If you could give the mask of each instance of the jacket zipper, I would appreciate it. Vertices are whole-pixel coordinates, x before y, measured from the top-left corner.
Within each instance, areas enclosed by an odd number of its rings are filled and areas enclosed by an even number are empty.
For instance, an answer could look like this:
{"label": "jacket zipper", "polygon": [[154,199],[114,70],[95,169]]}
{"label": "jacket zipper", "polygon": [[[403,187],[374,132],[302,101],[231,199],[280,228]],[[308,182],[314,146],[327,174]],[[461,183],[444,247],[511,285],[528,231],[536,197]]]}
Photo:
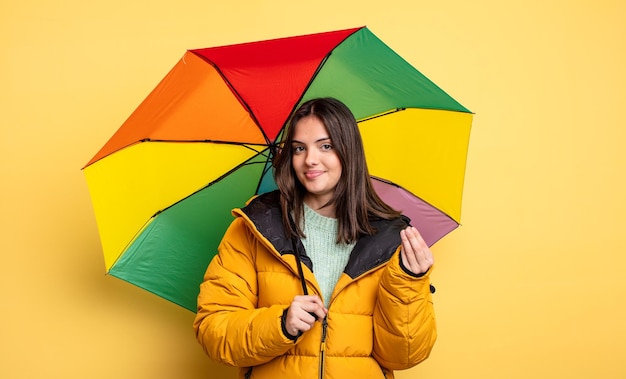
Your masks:
{"label": "jacket zipper", "polygon": [[319,375],[319,379],[323,379],[325,375],[324,376],[325,366],[325,350],[327,331],[328,322],[327,321],[327,317],[323,317],[325,318],[322,321],[322,333],[320,349]]}

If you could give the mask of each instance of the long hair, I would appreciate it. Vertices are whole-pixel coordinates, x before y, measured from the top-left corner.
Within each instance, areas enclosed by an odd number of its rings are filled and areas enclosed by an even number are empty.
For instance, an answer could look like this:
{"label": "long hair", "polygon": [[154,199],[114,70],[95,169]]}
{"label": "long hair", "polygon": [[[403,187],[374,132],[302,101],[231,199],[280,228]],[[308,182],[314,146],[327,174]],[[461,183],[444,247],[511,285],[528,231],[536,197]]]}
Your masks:
{"label": "long hair", "polygon": [[[325,126],[342,166],[342,173],[332,198],[325,206],[334,205],[338,222],[337,243],[351,243],[357,241],[360,236],[373,234],[376,232],[370,223],[370,217],[389,219],[398,218],[401,214],[382,201],[373,188],[367,166],[362,140],[356,120],[347,106],[335,98],[316,98],[303,103],[291,117],[279,151],[273,162],[275,170],[274,177],[281,194],[280,198],[283,222],[289,236],[305,237],[300,225],[303,214],[303,202],[307,191],[297,178],[292,163],[293,150],[292,143],[295,126],[302,118],[313,116],[320,120]],[[293,223],[289,216],[293,213]]]}

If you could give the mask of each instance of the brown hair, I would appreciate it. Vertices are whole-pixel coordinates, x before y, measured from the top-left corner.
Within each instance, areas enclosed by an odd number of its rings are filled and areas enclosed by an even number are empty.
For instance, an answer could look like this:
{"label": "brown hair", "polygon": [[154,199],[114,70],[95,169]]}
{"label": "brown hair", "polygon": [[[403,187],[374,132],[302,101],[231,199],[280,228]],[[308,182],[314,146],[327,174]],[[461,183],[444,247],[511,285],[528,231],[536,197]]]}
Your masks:
{"label": "brown hair", "polygon": [[[356,120],[347,106],[335,98],[320,98],[310,100],[302,104],[291,117],[286,133],[281,144],[282,148],[274,159],[275,179],[281,194],[282,219],[289,235],[305,237],[299,225],[303,214],[303,200],[307,192],[305,188],[298,180],[292,165],[293,148],[291,143],[293,138],[295,126],[302,118],[313,116],[320,120],[325,126],[342,166],[342,173],[332,198],[325,206],[335,205],[338,222],[337,242],[354,242],[363,234],[371,235],[376,232],[369,222],[370,217],[392,219],[400,216],[400,212],[395,210],[381,200],[373,188],[367,167],[362,140]],[[293,211],[295,226],[290,221],[290,211]]]}

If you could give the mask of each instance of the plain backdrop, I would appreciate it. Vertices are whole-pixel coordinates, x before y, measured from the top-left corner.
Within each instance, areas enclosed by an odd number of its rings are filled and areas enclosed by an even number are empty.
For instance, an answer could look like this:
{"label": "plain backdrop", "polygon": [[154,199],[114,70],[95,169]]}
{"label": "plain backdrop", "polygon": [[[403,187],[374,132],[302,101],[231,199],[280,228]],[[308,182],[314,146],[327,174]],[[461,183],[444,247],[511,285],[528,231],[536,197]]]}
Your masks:
{"label": "plain backdrop", "polygon": [[[397,373],[397,378],[626,378],[626,278],[625,166],[626,4],[620,0],[430,1],[319,1],[307,3],[279,0],[221,2],[190,0],[88,1],[2,0],[0,11],[0,378],[234,378],[235,371],[210,362],[196,342],[191,325],[195,314],[105,274],[98,233],[86,183],[80,170],[188,49],[365,26],[475,114],[469,150],[461,227],[435,245],[436,266],[433,276],[439,337],[430,359],[413,369]],[[420,161],[406,164],[418,172]]]}

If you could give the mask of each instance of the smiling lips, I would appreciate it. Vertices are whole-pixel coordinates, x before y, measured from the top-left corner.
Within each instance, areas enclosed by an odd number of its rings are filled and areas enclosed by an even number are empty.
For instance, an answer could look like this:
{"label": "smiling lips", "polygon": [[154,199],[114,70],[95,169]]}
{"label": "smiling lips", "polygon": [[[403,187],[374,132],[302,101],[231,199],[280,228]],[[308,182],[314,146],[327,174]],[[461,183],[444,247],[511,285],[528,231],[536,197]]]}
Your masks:
{"label": "smiling lips", "polygon": [[305,172],[305,177],[310,180],[312,180],[320,176],[325,172],[321,170],[310,170]]}

